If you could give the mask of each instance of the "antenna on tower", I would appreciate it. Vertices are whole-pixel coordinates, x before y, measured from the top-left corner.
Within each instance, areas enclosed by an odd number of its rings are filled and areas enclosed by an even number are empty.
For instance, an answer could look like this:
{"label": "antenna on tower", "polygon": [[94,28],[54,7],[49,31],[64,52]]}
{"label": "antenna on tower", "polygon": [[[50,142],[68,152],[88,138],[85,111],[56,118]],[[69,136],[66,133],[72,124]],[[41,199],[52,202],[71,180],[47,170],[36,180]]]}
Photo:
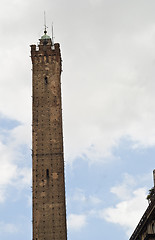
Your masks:
{"label": "antenna on tower", "polygon": [[46,19],[46,12],[44,10],[44,26],[45,28],[44,33],[47,34],[47,30]]}
{"label": "antenna on tower", "polygon": [[51,31],[52,29],[52,49],[54,49],[54,38],[53,25],[53,21],[52,24],[51,29],[52,27]]}

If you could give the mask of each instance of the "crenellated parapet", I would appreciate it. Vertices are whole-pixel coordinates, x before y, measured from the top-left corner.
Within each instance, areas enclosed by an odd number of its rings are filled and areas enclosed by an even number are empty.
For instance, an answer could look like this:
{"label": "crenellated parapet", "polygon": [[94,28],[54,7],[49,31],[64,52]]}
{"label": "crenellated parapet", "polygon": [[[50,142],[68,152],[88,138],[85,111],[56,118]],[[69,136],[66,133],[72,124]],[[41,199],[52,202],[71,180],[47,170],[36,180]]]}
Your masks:
{"label": "crenellated parapet", "polygon": [[52,44],[52,42],[51,38],[44,39],[41,38],[38,46],[34,45],[31,45],[31,55],[32,63],[37,64],[49,65],[55,61],[59,63],[60,63],[61,69],[60,67],[60,72],[62,71],[61,56],[60,48],[60,44],[58,43]]}

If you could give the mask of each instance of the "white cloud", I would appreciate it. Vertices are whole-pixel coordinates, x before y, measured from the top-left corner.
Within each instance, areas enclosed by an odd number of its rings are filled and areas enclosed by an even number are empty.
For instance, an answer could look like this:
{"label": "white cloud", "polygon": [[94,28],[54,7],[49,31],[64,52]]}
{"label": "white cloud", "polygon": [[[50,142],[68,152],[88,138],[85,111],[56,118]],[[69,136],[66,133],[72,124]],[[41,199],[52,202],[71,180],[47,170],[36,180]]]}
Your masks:
{"label": "white cloud", "polygon": [[31,168],[22,167],[24,168],[20,169],[19,168],[19,172],[20,180],[19,181],[20,185],[27,186],[31,186],[32,182],[32,172]]}
{"label": "white cloud", "polygon": [[31,185],[31,168],[26,167],[26,162],[23,161],[25,157],[21,150],[23,145],[30,144],[30,137],[26,137],[28,136],[28,132],[30,133],[29,129],[25,126],[21,125],[16,127],[12,130],[5,130],[5,131],[1,133],[0,150],[1,157],[0,160],[0,202],[4,202],[7,197],[8,197],[8,192],[7,194],[6,190],[8,186],[12,186],[19,190]]}
{"label": "white cloud", "polygon": [[[74,206],[74,211],[75,211],[79,212],[75,214],[71,213],[68,217],[68,225],[69,231],[76,231],[80,230],[86,226],[90,218],[93,218],[97,216],[98,212],[96,209],[98,209],[98,208],[102,202],[97,196],[88,194],[83,190],[81,189],[75,189],[74,193],[69,196],[67,200],[68,204],[67,205],[71,207],[72,206]],[[80,212],[81,214],[78,213]]]}
{"label": "white cloud", "polygon": [[[88,223],[90,218],[93,219],[103,219],[111,223],[120,225],[128,237],[131,235],[144,213],[148,205],[146,198],[147,191],[145,189],[149,187],[141,187],[149,181],[150,184],[150,178],[152,174],[145,174],[141,175],[133,176],[127,173],[123,174],[123,181],[112,187],[111,186],[110,192],[115,195],[119,199],[115,205],[105,208],[105,204],[107,205],[109,204],[95,196],[91,195],[87,195],[83,189],[77,189],[70,199],[71,203],[69,204],[76,204],[76,208],[83,212],[80,216],[84,216]],[[73,225],[71,228],[78,222],[79,218],[73,214]],[[113,196],[109,196],[109,198],[113,199]],[[70,218],[70,222],[72,222],[72,218]],[[74,223],[74,216],[76,221]]]}
{"label": "white cloud", "polygon": [[108,208],[100,213],[100,217],[105,219],[106,221],[117,224],[121,225],[125,230],[128,236],[130,236],[136,227],[137,225],[144,213],[144,211],[147,207],[148,205],[146,201],[146,190],[143,188],[139,189],[138,189],[133,192],[133,197],[125,201],[123,201],[119,203],[114,207],[112,207]]}
{"label": "white cloud", "polygon": [[[113,2],[117,10],[111,12],[110,5],[106,2],[100,4],[99,8],[101,9],[103,17],[99,16],[101,21],[95,20],[95,36],[91,39],[91,30],[87,28],[87,36],[84,34],[82,39],[78,46],[81,45],[82,53],[77,52],[76,57],[72,62],[64,63],[65,71],[63,75],[64,83],[63,87],[64,93],[65,138],[66,154],[71,153],[69,157],[71,160],[79,154],[80,157],[84,156],[93,161],[105,161],[107,157],[111,157],[111,149],[119,144],[120,138],[128,136],[133,142],[137,142],[136,147],[146,147],[155,145],[155,129],[153,123],[155,119],[154,108],[154,95],[152,91],[154,84],[153,76],[155,75],[154,66],[154,61],[155,51],[154,44],[155,29],[151,22],[146,24],[146,22],[141,29],[141,23],[139,23],[139,31],[137,25],[133,26],[133,29],[125,28],[125,26],[131,27],[136,18],[135,12],[131,14],[133,19],[130,18],[131,8],[132,3],[125,5],[120,0],[117,4]],[[124,18],[123,10],[120,15],[118,13],[120,9],[125,9],[129,4],[129,12],[125,12],[129,16]],[[110,11],[103,14],[103,6]],[[67,74],[67,66],[71,64],[71,70]],[[140,18],[142,13],[145,7],[141,5]],[[109,20],[107,27],[104,23]],[[78,65],[78,72],[75,70]],[[95,10],[101,13],[99,9]],[[80,60],[76,58],[79,56]],[[104,17],[105,21],[102,21]],[[144,21],[144,18],[140,20]],[[88,46],[91,46],[89,50]]]}
{"label": "white cloud", "polygon": [[124,228],[126,233],[128,237],[131,235],[144,213],[148,205],[147,201],[146,200],[146,189],[141,187],[142,188],[136,186],[142,182],[143,182],[141,175],[141,179],[138,177],[133,177],[127,174],[126,173],[124,179],[123,183],[111,188],[111,192],[117,196],[119,198],[120,202],[116,204],[116,206],[109,207],[105,209],[100,211],[98,216],[104,219],[109,222],[116,224],[118,224]]}
{"label": "white cloud", "polygon": [[23,145],[21,144],[25,145],[24,144],[30,147],[31,145],[31,137],[32,133],[31,132],[31,128],[30,124],[24,124],[20,125],[10,131],[10,136],[12,139],[12,145],[14,146]]}
{"label": "white cloud", "polygon": [[6,187],[9,183],[10,185],[12,180],[15,176],[16,177],[17,170],[17,166],[16,165],[12,163],[13,151],[6,146],[1,143],[0,144],[0,150],[1,154],[0,163],[1,166],[0,171],[0,200],[2,203],[5,199],[5,194]]}
{"label": "white cloud", "polygon": [[70,230],[73,231],[78,231],[82,229],[82,228],[86,226],[87,222],[87,218],[86,215],[82,214],[81,215],[79,214],[80,215],[76,214],[70,214],[68,217],[68,228],[70,232]]}
{"label": "white cloud", "polygon": [[117,196],[120,200],[127,200],[131,198],[133,190],[137,183],[136,184],[136,179],[132,176],[128,174],[124,174],[124,179],[122,184],[115,186],[111,188],[111,192]]}
{"label": "white cloud", "polygon": [[75,188],[74,194],[68,199],[73,202],[74,201],[78,202],[78,204],[79,202],[81,207],[83,205],[81,204],[86,204],[87,206],[89,205],[93,207],[94,207],[100,203],[101,203],[101,198],[100,200],[97,196],[93,195],[87,194],[86,193],[83,189],[78,189],[80,188],[76,189]]}

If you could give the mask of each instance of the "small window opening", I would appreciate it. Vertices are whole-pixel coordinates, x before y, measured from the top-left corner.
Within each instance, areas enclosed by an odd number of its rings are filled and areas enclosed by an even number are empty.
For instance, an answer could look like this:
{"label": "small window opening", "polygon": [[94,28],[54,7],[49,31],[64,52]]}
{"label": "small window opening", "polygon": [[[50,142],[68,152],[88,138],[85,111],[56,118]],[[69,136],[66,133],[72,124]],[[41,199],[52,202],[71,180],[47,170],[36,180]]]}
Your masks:
{"label": "small window opening", "polygon": [[48,80],[47,76],[43,79],[45,80],[45,84],[48,84]]}
{"label": "small window opening", "polygon": [[46,177],[49,178],[49,169],[46,169]]}

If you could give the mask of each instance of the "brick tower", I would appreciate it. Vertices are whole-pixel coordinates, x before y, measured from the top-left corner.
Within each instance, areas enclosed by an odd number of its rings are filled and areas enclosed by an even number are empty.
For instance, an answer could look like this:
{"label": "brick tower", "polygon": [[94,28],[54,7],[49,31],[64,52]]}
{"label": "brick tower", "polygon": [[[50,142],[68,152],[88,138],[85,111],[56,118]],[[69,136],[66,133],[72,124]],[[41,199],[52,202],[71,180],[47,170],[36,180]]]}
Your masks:
{"label": "brick tower", "polygon": [[33,126],[32,128],[33,132],[32,136],[33,140],[33,153],[32,151],[33,159],[33,240],[67,240],[66,219],[65,190],[64,175],[63,141],[62,124],[61,92],[61,85],[60,81],[61,71],[61,55],[59,45],[58,43],[54,44],[50,37],[47,34],[46,27],[44,33],[44,34],[41,38],[38,46],[36,49],[36,45],[31,45],[31,50],[33,85]]}

